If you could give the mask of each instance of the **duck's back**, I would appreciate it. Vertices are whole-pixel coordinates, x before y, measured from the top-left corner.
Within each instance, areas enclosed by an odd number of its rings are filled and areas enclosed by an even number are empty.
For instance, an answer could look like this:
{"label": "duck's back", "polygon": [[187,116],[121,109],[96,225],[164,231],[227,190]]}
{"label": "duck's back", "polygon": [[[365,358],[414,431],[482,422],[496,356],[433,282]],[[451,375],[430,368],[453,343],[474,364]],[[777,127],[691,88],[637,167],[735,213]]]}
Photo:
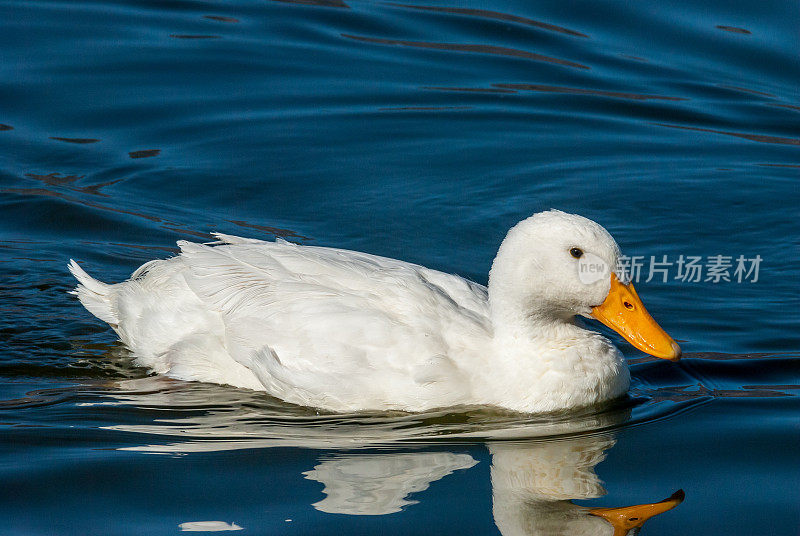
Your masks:
{"label": "duck's back", "polygon": [[79,288],[77,292],[88,309],[111,324],[144,365],[177,378],[208,381],[262,389],[293,403],[339,410],[354,410],[366,408],[419,409],[456,404],[469,399],[470,377],[463,371],[483,355],[491,337],[485,288],[461,278],[392,259],[348,251],[217,235],[221,243],[213,246],[180,241],[181,254],[175,258],[147,263],[128,282],[108,286],[109,319],[95,312]]}

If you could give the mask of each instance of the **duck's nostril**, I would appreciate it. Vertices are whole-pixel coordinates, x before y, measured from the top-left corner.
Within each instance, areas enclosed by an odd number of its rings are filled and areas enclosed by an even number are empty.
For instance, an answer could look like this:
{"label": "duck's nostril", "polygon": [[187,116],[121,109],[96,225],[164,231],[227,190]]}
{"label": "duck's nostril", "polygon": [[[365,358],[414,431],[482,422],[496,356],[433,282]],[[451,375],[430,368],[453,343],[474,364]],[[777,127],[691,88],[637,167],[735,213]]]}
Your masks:
{"label": "duck's nostril", "polygon": [[627,301],[623,302],[623,306],[624,305],[626,309],[631,310],[635,309],[634,308],[634,306],[629,302],[628,303]]}

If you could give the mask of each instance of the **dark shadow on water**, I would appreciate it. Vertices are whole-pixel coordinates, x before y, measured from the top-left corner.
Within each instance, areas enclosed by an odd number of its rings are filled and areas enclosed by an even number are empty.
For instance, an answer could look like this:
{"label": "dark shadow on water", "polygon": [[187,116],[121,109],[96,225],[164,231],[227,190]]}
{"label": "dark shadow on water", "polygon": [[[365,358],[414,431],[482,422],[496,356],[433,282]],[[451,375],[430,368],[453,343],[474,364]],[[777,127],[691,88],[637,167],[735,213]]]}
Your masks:
{"label": "dark shadow on water", "polygon": [[327,7],[341,8],[348,9],[351,7],[344,2],[340,0],[273,0],[271,1],[278,2],[310,6]]}
{"label": "dark shadow on water", "polygon": [[347,34],[340,34],[345,38],[368,43],[426,49],[440,50],[469,53],[487,54],[519,58],[548,63],[579,69],[590,69],[590,67],[579,63],[513,48],[483,44],[442,43],[436,42],[411,41],[377,38]]}
{"label": "dark shadow on water", "polygon": [[148,157],[152,157],[156,156],[160,154],[160,149],[151,149],[149,150],[141,150],[133,151],[128,153],[130,158],[135,159]]}
{"label": "dark shadow on water", "polygon": [[277,237],[292,241],[296,241],[301,243],[313,240],[313,238],[308,237],[291,230],[270,226],[258,225],[239,220],[226,220],[240,227],[266,232],[275,237]]}
{"label": "dark shadow on water", "polygon": [[401,106],[399,107],[387,107],[379,108],[378,111],[390,112],[395,111],[439,111],[462,110],[469,110],[474,108],[471,106]]}
{"label": "dark shadow on water", "polygon": [[466,92],[469,93],[488,93],[511,94],[518,93],[514,90],[508,89],[469,87],[422,87],[421,89],[441,91]]}
{"label": "dark shadow on water", "polygon": [[538,21],[528,18],[495,11],[481,9],[438,6],[428,6],[394,3],[390,3],[391,6],[419,10],[476,17],[486,19],[492,19],[526,25],[549,31],[560,33],[576,37],[587,38],[590,37],[583,33],[563,27]]}
{"label": "dark shadow on water", "polygon": [[682,97],[674,97],[658,95],[652,95],[623,92],[619,92],[596,90],[580,88],[552,86],[533,84],[504,84],[493,84],[493,87],[504,89],[531,91],[550,93],[575,94],[578,95],[592,95],[632,100],[643,100],[685,101],[690,99]]}
{"label": "dark shadow on water", "polygon": [[733,33],[749,35],[753,32],[746,29],[738,27],[722,25],[717,25],[716,28],[725,31]]}
{"label": "dark shadow on water", "polygon": [[94,138],[78,138],[56,137],[50,137],[50,139],[69,143],[78,144],[90,144],[99,142],[101,140]]}
{"label": "dark shadow on water", "polygon": [[204,15],[203,18],[219,22],[232,23],[238,23],[241,22],[237,19],[232,17],[213,15]]}
{"label": "dark shadow on water", "polygon": [[25,176],[51,186],[63,187],[76,192],[109,198],[109,195],[101,192],[102,188],[116,184],[124,179],[117,179],[100,183],[84,186],[76,186],[75,183],[85,177],[85,175],[63,175],[57,172],[46,174],[25,173]]}
{"label": "dark shadow on water", "polygon": [[171,34],[170,37],[178,39],[203,40],[206,39],[220,39],[222,36],[213,35],[191,34]]}
{"label": "dark shadow on water", "polygon": [[712,133],[725,135],[763,143],[790,145],[800,145],[800,139],[796,138],[790,138],[764,135],[741,133],[702,128],[668,124],[658,123],[653,123],[657,126],[670,128]]}

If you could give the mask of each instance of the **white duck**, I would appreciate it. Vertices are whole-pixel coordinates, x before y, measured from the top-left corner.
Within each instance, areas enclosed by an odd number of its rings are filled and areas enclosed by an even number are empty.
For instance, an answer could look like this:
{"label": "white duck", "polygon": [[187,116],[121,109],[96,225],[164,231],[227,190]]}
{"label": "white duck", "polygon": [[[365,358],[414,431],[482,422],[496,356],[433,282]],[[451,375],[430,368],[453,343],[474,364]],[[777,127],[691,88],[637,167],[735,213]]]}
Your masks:
{"label": "white duck", "polygon": [[346,250],[295,245],[281,240],[270,242],[218,234],[214,245],[180,242],[181,254],[173,258],[145,263],[124,283],[106,284],[93,279],[72,260],[69,268],[80,283],[73,292],[91,313],[110,324],[141,365],[176,379],[203,381],[265,391],[288,402],[334,411],[381,410],[425,411],[432,408],[468,404],[492,405],[522,412],[540,412],[579,407],[619,397],[629,388],[629,373],[621,353],[605,338],[576,324],[575,315],[596,318],[624,336],[638,348],[657,357],[678,360],[681,348],[651,319],[632,286],[617,278],[618,245],[603,227],[586,218],[553,210],[533,215],[511,229],[502,243],[491,269],[488,288],[458,277],[401,261]]}

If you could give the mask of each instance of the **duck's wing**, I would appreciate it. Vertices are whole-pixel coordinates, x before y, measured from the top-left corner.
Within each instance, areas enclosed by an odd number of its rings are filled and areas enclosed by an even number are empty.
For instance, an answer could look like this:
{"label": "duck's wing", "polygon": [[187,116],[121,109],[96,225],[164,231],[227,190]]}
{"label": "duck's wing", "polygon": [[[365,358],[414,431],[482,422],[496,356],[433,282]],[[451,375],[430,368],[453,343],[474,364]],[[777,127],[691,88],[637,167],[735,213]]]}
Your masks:
{"label": "duck's wing", "polygon": [[[255,277],[275,283],[302,282],[325,287],[333,291],[383,294],[387,286],[400,285],[393,290],[415,292],[419,298],[431,294],[455,306],[460,312],[483,322],[488,314],[487,288],[483,286],[458,276],[441,272],[408,262],[355,251],[315,246],[301,246],[279,238],[272,242],[217,233],[212,233],[220,242],[204,245],[179,241],[183,257],[197,259],[196,252],[200,251],[225,255],[231,264],[250,268]],[[236,248],[209,248],[214,245],[232,245]],[[403,306],[402,300],[391,300],[393,306]],[[199,266],[191,264],[193,270]]]}
{"label": "duck's wing", "polygon": [[[405,399],[419,398],[421,389],[434,396],[433,384],[462,381],[454,356],[475,351],[476,341],[488,340],[489,326],[485,288],[456,276],[440,273],[417,265],[363,253],[319,247],[300,246],[283,241],[264,242],[219,235],[222,244],[214,246],[180,242],[188,286],[208,307],[220,312],[226,327],[225,344],[233,358],[253,371],[268,391],[292,402],[335,409],[352,409],[374,406],[377,399],[385,400],[387,407],[406,408]],[[430,406],[449,404],[453,400],[442,400]]]}

